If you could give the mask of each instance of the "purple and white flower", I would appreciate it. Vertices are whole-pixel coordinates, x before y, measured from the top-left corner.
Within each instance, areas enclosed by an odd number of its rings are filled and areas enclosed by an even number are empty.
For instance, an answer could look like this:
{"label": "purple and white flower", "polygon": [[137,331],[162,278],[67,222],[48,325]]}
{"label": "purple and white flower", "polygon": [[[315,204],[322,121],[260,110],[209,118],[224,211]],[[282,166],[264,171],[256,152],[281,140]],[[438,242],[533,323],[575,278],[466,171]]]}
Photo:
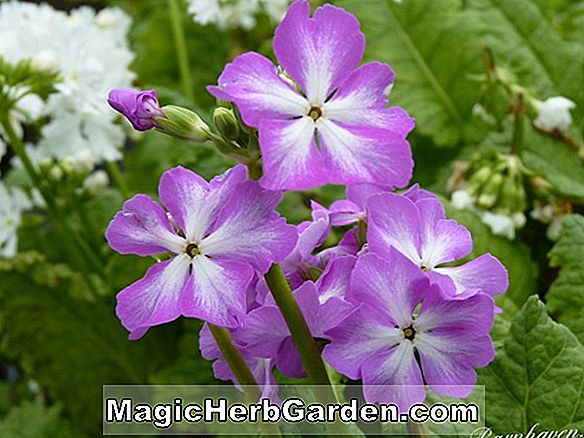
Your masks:
{"label": "purple and white flower", "polygon": [[117,88],[110,91],[108,97],[108,102],[111,107],[123,115],[132,125],[137,131],[146,131],[157,127],[155,119],[159,117],[164,117],[157,98],[157,94],[155,90],[139,91],[122,88]]}
{"label": "purple and white flower", "polygon": [[[352,276],[349,298],[361,306],[336,327],[324,334],[332,341],[324,349],[324,357],[337,370],[350,378],[363,380],[365,399],[369,402],[395,403],[403,410],[407,410],[412,404],[424,401],[426,396],[424,382],[438,395],[464,398],[469,395],[476,380],[476,374],[473,367],[485,367],[495,356],[489,332],[493,322],[493,298],[481,293],[459,300],[444,299],[438,285],[433,285],[420,269],[393,248],[385,260],[374,254],[367,254],[359,258]],[[381,385],[398,385],[390,389]]]}
{"label": "purple and white flower", "polygon": [[[326,341],[325,332],[333,328],[337,325],[355,309],[355,305],[346,301],[350,277],[355,261],[355,257],[349,256],[338,258],[331,262],[317,282],[307,281],[294,291],[294,296],[314,338],[321,341]],[[272,359],[281,373],[289,377],[304,377],[305,373],[300,356],[284,318],[275,303],[271,295],[268,295],[264,305],[249,312],[243,321],[242,327],[237,330],[238,338],[246,351],[255,356]]]}
{"label": "purple and white flower", "polygon": [[147,195],[139,194],[124,203],[123,210],[117,213],[106,231],[106,237],[111,247],[119,253],[146,256],[167,252],[175,255],[170,259],[156,264],[149,269],[145,277],[118,293],[116,312],[122,323],[131,333],[131,339],[138,339],[152,326],[172,321],[180,316],[193,317],[226,327],[238,326],[240,319],[245,313],[249,285],[255,270],[265,273],[272,262],[280,262],[292,249],[296,241],[296,231],[275,211],[282,194],[264,190],[255,182],[248,179],[245,166],[239,165],[208,182],[188,169],[177,167],[164,173],[159,183],[159,196],[167,211]]}
{"label": "purple and white flower", "polygon": [[[214,375],[217,379],[227,381],[232,381],[237,388],[241,390],[241,386],[234,375],[228,363],[225,359],[207,324],[205,324],[199,334],[199,347],[203,358],[213,362],[212,367]],[[259,358],[249,354],[244,348],[239,350],[262,392],[262,398],[267,398],[273,401],[277,400],[278,386],[272,370],[274,365],[272,359]],[[232,333],[232,340],[237,343],[237,331]]]}
{"label": "purple and white flower", "polygon": [[262,186],[271,189],[305,189],[326,184],[346,184],[373,183],[401,187],[408,183],[412,175],[413,163],[410,146],[405,137],[414,127],[413,119],[402,109],[397,107],[387,108],[388,101],[384,91],[394,80],[394,73],[388,65],[376,62],[359,65],[364,53],[365,41],[356,18],[342,9],[328,4],[317,9],[311,19],[309,3],[305,0],[297,0],[290,7],[283,21],[277,28],[273,42],[274,52],[284,72],[280,71],[269,59],[257,53],[249,52],[239,56],[225,68],[218,81],[218,86],[208,88],[217,98],[235,103],[247,125],[258,129],[264,174],[260,182]]}
{"label": "purple and white flower", "polygon": [[453,220],[447,219],[443,206],[435,196],[423,190],[418,190],[404,195],[387,193],[371,196],[367,202],[368,226],[368,247],[370,251],[382,255],[387,254],[391,248],[395,248],[430,276],[433,281],[441,284],[441,289],[447,296],[461,298],[477,292],[483,292],[492,296],[504,293],[509,285],[507,271],[498,259],[487,253],[459,266],[441,266],[445,264],[459,260],[469,255],[473,248],[472,237],[467,229]]}

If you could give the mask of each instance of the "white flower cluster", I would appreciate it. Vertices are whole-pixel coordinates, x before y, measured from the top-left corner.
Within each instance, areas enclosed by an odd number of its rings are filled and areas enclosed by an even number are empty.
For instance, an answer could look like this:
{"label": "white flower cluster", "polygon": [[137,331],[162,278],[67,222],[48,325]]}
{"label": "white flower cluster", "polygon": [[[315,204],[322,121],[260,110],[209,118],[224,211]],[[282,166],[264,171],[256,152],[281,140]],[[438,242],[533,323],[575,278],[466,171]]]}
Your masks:
{"label": "white flower cluster", "polygon": [[573,101],[561,96],[554,96],[556,97],[551,97],[542,102],[538,101],[535,104],[538,113],[537,117],[534,121],[534,125],[538,128],[544,131],[551,132],[558,130],[563,132],[567,131],[572,123],[572,119],[570,111],[576,107],[576,105]]}
{"label": "white flower cluster", "polygon": [[4,183],[0,181],[0,257],[10,258],[15,256],[17,251],[17,230],[21,222],[21,213],[25,210],[31,208],[33,205],[27,195],[20,188],[8,188]]}
{"label": "white flower cluster", "polygon": [[256,18],[259,13],[264,12],[274,20],[278,22],[282,19],[288,6],[289,0],[189,0],[188,10],[193,16],[194,21],[202,25],[213,24],[217,25],[220,29],[230,29],[240,27],[244,29],[250,29],[256,24]]}
{"label": "white flower cluster", "polygon": [[28,114],[31,119],[46,115],[50,120],[42,129],[42,138],[38,146],[40,156],[51,156],[61,159],[91,152],[92,160],[99,162],[119,159],[121,155],[119,149],[125,140],[122,128],[114,123],[115,115],[107,106],[107,93],[112,88],[130,86],[135,75],[128,68],[134,57],[129,49],[126,36],[130,23],[129,17],[119,9],[105,9],[96,14],[92,9],[85,7],[77,9],[68,14],[54,9],[46,4],[37,5],[18,1],[10,1],[0,5],[0,55],[10,62],[17,62],[23,59],[31,59],[35,68],[59,71],[61,77],[56,93],[52,94],[46,104],[35,98],[19,102],[18,109]]}
{"label": "white flower cluster", "polygon": [[482,222],[490,228],[493,234],[503,236],[510,240],[515,239],[516,234],[516,230],[525,226],[526,218],[523,213],[517,212],[511,215],[507,215],[495,213],[481,209],[476,206],[476,199],[463,189],[452,192],[451,202],[454,208],[461,210],[467,210],[475,212],[481,218]]}

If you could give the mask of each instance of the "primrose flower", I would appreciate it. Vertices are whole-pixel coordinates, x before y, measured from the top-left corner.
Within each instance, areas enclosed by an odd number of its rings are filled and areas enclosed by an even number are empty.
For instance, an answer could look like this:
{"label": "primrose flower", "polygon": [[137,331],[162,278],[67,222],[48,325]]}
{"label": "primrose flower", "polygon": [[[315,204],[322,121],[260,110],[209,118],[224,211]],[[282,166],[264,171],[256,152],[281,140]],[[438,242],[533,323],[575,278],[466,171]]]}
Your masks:
{"label": "primrose flower", "polygon": [[155,118],[164,116],[160,108],[155,90],[138,91],[122,88],[118,88],[110,91],[108,97],[108,102],[110,106],[120,113],[132,124],[133,128],[139,131],[146,131],[156,127]]}
{"label": "primrose flower", "polygon": [[[212,366],[215,377],[220,380],[228,381],[232,381],[238,389],[242,389],[240,385],[212,335],[207,324],[205,324],[199,334],[199,345],[202,357],[213,362]],[[277,383],[272,371],[273,367],[273,360],[255,357],[244,350],[246,349],[238,348],[262,391],[262,398],[267,398],[274,400],[277,396]],[[233,341],[237,344],[237,331],[231,333]]]}
{"label": "primrose flower", "polygon": [[572,123],[572,118],[569,110],[576,108],[576,104],[572,101],[562,96],[557,96],[555,97],[551,97],[542,102],[537,102],[536,107],[538,113],[537,117],[534,121],[534,125],[541,130],[548,132],[552,132],[556,130],[562,131],[566,131]]}
{"label": "primrose flower", "polygon": [[[361,306],[336,327],[324,334],[332,341],[324,349],[324,357],[338,371],[352,379],[362,379],[366,402],[395,403],[404,411],[413,404],[425,401],[424,381],[438,395],[464,398],[468,396],[476,380],[476,374],[473,367],[485,367],[495,356],[489,332],[493,322],[494,301],[486,294],[477,294],[461,300],[448,300],[443,297],[438,285],[432,285],[420,269],[397,251],[392,249],[385,260],[371,253],[360,257],[353,272],[349,297]],[[376,385],[413,385],[409,387],[397,386],[388,390]]]}
{"label": "primrose flower", "polygon": [[300,0],[293,3],[276,31],[273,43],[275,53],[284,74],[264,56],[251,51],[239,56],[226,66],[218,81],[218,87],[209,87],[209,91],[218,98],[235,102],[246,125],[258,129],[264,174],[260,182],[262,186],[271,189],[305,189],[326,184],[374,183],[402,187],[410,181],[413,167],[411,150],[405,137],[413,128],[414,122],[403,109],[395,107],[386,108],[388,101],[384,91],[394,80],[394,73],[388,65],[376,62],[358,66],[363,56],[365,41],[356,18],[342,9],[328,4],[317,9],[311,19],[309,3],[304,0]]}
{"label": "primrose flower", "polygon": [[461,297],[481,291],[491,296],[504,293],[508,286],[508,275],[504,266],[494,257],[488,253],[459,266],[444,268],[443,264],[459,260],[470,254],[473,246],[472,238],[468,230],[454,221],[446,218],[444,208],[438,199],[424,191],[420,191],[412,200],[413,193],[408,196],[390,193],[380,194],[370,197],[367,202],[368,222],[368,247],[372,252],[382,255],[387,254],[392,246],[408,258],[435,281],[441,283],[442,291],[451,297]]}
{"label": "primrose flower", "polygon": [[123,325],[131,332],[130,339],[138,339],[152,326],[171,321],[180,316],[195,317],[226,327],[236,327],[246,310],[247,290],[255,270],[266,272],[272,262],[280,261],[290,252],[296,242],[296,232],[274,211],[281,198],[280,193],[265,191],[255,182],[249,180],[244,166],[239,165],[208,182],[188,169],[177,167],[164,173],[159,183],[159,196],[168,213],[149,196],[139,194],[125,202],[123,209],[115,215],[105,234],[111,247],[119,253],[146,256],[167,252],[175,255],[170,259],[156,264],[147,271],[145,277],[120,292],[117,297],[117,314]]}
{"label": "primrose flower", "polygon": [[[304,316],[312,334],[319,341],[326,343],[325,332],[333,328],[337,325],[354,310],[355,305],[348,303],[345,298],[348,290],[350,275],[356,259],[350,256],[337,258],[332,262],[317,282],[307,281],[294,291],[294,296]],[[237,330],[238,338],[246,351],[255,356],[273,359],[279,371],[286,376],[299,378],[306,376],[301,359],[284,318],[269,294],[264,305],[249,312],[243,321],[242,327]]]}

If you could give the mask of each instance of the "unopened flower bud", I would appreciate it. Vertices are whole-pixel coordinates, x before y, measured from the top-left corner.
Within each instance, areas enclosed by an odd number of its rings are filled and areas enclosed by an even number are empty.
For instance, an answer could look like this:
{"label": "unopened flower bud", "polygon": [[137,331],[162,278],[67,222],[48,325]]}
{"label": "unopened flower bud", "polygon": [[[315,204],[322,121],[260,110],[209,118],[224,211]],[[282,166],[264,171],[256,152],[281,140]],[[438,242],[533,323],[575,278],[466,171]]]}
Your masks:
{"label": "unopened flower bud", "polygon": [[109,177],[107,173],[103,170],[98,170],[90,175],[84,182],[84,186],[90,194],[95,196],[105,189],[109,184]]}
{"label": "unopened flower bud", "polygon": [[157,127],[160,131],[172,136],[192,141],[198,143],[207,142],[210,138],[208,125],[194,112],[185,108],[172,105],[168,105],[161,109],[162,115],[155,119]]}
{"label": "unopened flower bud", "polygon": [[63,178],[64,174],[63,169],[58,165],[54,165],[50,170],[48,174],[49,178],[54,181],[59,181]]}
{"label": "unopened flower bud", "polygon": [[538,115],[533,124],[538,128],[546,132],[552,132],[556,130],[562,131],[566,131],[572,123],[572,118],[570,112],[576,105],[573,101],[561,96],[554,97],[551,97],[542,102],[536,102],[535,104]]}
{"label": "unopened flower bud", "polygon": [[227,108],[223,107],[219,107],[215,109],[213,116],[213,121],[217,129],[222,136],[228,139],[233,140],[238,140],[240,133],[239,123],[233,111]]}
{"label": "unopened flower bud", "polygon": [[108,102],[111,107],[123,115],[132,125],[137,131],[147,131],[158,126],[154,120],[159,117],[164,117],[158,102],[156,90],[138,91],[122,88],[118,88],[110,91],[108,98]]}

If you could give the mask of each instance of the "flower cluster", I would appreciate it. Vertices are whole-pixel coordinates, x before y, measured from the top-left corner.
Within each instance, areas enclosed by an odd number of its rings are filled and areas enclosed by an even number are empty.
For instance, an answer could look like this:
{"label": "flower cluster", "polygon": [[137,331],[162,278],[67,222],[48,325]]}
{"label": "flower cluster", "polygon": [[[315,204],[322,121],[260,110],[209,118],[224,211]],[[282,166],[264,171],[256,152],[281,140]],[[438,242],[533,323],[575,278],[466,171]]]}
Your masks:
{"label": "flower cluster", "polygon": [[16,253],[18,240],[17,235],[17,231],[22,219],[22,212],[32,207],[32,203],[28,196],[19,188],[9,188],[2,182],[0,182],[0,257],[7,258],[15,257]]}
{"label": "flower cluster", "polygon": [[[489,253],[467,260],[474,247],[468,229],[448,218],[438,197],[414,184],[406,191],[395,191],[410,184],[413,164],[411,150],[406,138],[414,122],[402,108],[389,107],[385,91],[394,81],[392,68],[379,62],[360,65],[365,42],[356,18],[331,4],[318,8],[311,18],[308,1],[294,2],[275,33],[274,48],[280,67],[257,53],[244,53],[228,64],[211,93],[222,100],[232,102],[246,126],[257,130],[263,172],[257,181],[250,179],[242,163],[209,182],[185,168],[170,169],[160,179],[159,194],[163,207],[145,194],[128,200],[106,230],[110,247],[123,254],[153,255],[167,252],[172,256],[150,268],[144,277],[118,294],[117,315],[135,340],[150,328],[186,315],[229,329],[233,341],[260,386],[267,390],[274,381],[272,368],[289,377],[303,377],[309,372],[294,339],[294,332],[266,274],[272,264],[279,263],[314,342],[330,365],[349,378],[363,381],[367,401],[393,402],[404,408],[425,398],[424,382],[440,395],[466,397],[476,378],[474,368],[486,366],[495,356],[489,334],[496,310],[493,297],[506,291],[509,280],[504,266]],[[292,227],[275,210],[283,190],[313,188],[329,183],[346,185],[346,199],[337,201],[328,207],[312,202],[312,219]],[[159,128],[160,113],[151,92],[135,93],[110,94],[110,102],[139,129]],[[202,356],[214,361],[216,377],[238,382],[206,325],[200,335]],[[379,385],[419,385],[416,390],[381,391]],[[324,247],[336,227],[345,234],[335,246]]]}
{"label": "flower cluster", "polygon": [[217,25],[220,29],[230,29],[240,27],[244,29],[250,29],[255,25],[257,13],[264,12],[275,21],[279,21],[284,16],[289,0],[237,0],[233,1],[217,0],[189,0],[188,5],[188,10],[193,16],[194,21],[202,25],[213,24]]}
{"label": "flower cluster", "polygon": [[112,88],[130,85],[135,75],[128,69],[133,57],[125,37],[131,20],[119,9],[104,9],[97,14],[90,8],[75,9],[68,14],[54,9],[46,4],[38,5],[16,1],[10,1],[0,5],[0,55],[10,62],[31,59],[35,67],[42,70],[53,70],[59,73],[60,79],[56,86],[57,92],[52,94],[46,104],[32,94],[19,102],[19,112],[15,112],[14,117],[23,111],[31,120],[43,116],[49,117],[49,122],[43,126],[37,156],[65,158],[89,151],[94,162],[117,160],[121,157],[119,149],[123,144],[124,134],[121,128],[114,123],[115,116],[108,109],[104,101],[108,91]]}

